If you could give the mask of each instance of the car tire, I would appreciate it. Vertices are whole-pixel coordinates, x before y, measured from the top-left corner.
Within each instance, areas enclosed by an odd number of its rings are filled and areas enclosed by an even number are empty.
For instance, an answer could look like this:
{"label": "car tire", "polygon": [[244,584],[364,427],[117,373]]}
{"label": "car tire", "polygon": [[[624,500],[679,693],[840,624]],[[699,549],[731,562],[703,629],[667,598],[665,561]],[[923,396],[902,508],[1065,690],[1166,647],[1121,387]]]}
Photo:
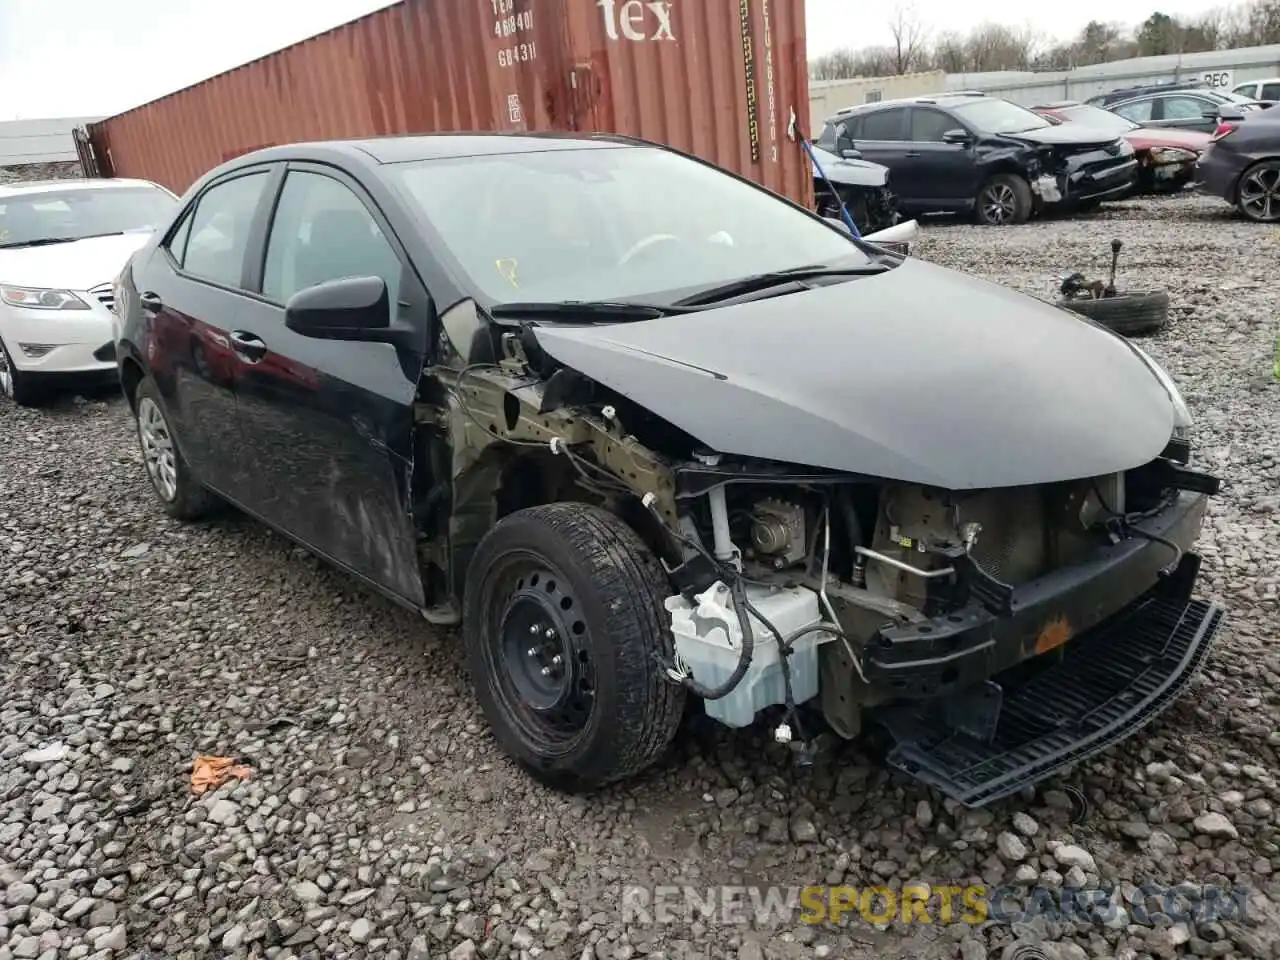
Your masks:
{"label": "car tire", "polygon": [[1023,178],[1013,174],[997,174],[988,179],[979,190],[975,198],[974,215],[979,224],[1001,226],[1026,223],[1030,216],[1033,208],[1030,184]]}
{"label": "car tire", "polygon": [[0,339],[0,393],[19,406],[28,407],[37,407],[45,398],[45,392],[37,387],[31,380],[29,375],[18,369],[13,362],[5,344]]}
{"label": "car tire", "polygon": [[468,670],[488,724],[504,752],[538,780],[560,791],[586,792],[635,775],[659,759],[674,738],[687,700],[685,688],[668,680],[657,655],[669,661],[675,652],[664,600],[671,590],[656,558],[632,529],[607,511],[581,503],[558,503],[519,510],[502,519],[482,540],[470,564],[464,598],[463,636]]}
{"label": "car tire", "polygon": [[[1260,161],[1247,168],[1241,175],[1236,190],[1236,205],[1241,214],[1252,222],[1273,224],[1280,222],[1280,159],[1273,158]],[[1269,194],[1269,203],[1257,209],[1251,207],[1245,192],[1260,191],[1260,195]]]}
{"label": "car tire", "polygon": [[196,521],[212,515],[220,503],[216,496],[198,481],[181,453],[154,381],[148,375],[138,386],[134,399],[135,419],[139,443],[148,480],[162,507],[169,516],[182,521]]}
{"label": "car tire", "polygon": [[1142,336],[1158,332],[1167,326],[1169,310],[1169,294],[1164,291],[1122,291],[1115,296],[1096,299],[1061,299],[1058,305],[1079,314],[1090,318],[1118,333],[1127,336]]}

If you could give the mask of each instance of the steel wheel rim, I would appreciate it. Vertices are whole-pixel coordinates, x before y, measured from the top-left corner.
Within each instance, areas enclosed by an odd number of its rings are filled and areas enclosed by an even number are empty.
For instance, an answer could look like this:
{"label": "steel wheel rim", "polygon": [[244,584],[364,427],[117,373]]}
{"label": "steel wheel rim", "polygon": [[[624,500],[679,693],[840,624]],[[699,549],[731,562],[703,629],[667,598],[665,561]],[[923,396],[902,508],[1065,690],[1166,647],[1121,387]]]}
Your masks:
{"label": "steel wheel rim", "polygon": [[1260,221],[1269,222],[1280,220],[1280,165],[1268,164],[1248,173],[1241,184],[1240,191],[1240,202],[1245,211]]}
{"label": "steel wheel rim", "polygon": [[485,656],[497,697],[511,721],[520,729],[524,738],[546,754],[566,754],[589,728],[595,713],[597,686],[595,665],[584,610],[564,575],[543,560],[524,552],[508,556],[492,575],[488,608],[490,613]]}
{"label": "steel wheel rim", "polygon": [[14,385],[14,376],[9,361],[6,349],[0,344],[0,392],[9,399],[13,399],[15,390]]}
{"label": "steel wheel rim", "polygon": [[1012,188],[1004,184],[997,184],[988,187],[984,192],[983,209],[984,215],[988,222],[994,224],[1003,224],[1011,220],[1016,207],[1016,200]]}
{"label": "steel wheel rim", "polygon": [[157,404],[151,398],[143,398],[138,407],[138,431],[147,473],[157,493],[167,502],[175,501],[177,493],[177,479],[175,449],[167,423]]}

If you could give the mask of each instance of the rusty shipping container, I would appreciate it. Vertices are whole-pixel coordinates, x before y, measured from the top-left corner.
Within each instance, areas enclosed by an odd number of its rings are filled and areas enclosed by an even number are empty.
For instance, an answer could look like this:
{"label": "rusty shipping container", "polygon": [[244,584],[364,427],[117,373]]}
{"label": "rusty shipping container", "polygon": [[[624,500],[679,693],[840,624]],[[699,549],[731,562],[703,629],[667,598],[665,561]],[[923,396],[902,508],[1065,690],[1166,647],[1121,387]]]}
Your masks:
{"label": "rusty shipping container", "polygon": [[90,135],[105,175],[151,178],[180,193],[211,167],[259,147],[309,140],[459,130],[612,132],[642,137],[688,151],[807,205],[812,202],[811,168],[801,146],[787,136],[791,115],[809,116],[804,0],[403,0],[396,4],[91,126]]}

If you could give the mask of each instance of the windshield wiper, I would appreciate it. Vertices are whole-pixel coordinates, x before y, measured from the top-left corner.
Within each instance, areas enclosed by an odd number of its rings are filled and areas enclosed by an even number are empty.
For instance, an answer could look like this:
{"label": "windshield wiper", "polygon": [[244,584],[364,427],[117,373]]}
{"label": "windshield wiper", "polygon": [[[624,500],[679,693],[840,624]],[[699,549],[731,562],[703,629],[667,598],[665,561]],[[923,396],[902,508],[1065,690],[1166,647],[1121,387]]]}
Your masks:
{"label": "windshield wiper", "polygon": [[851,267],[833,267],[825,265],[812,265],[752,275],[711,288],[677,301],[675,305],[679,307],[703,306],[788,283],[825,277],[854,276],[864,276],[882,273],[892,268],[884,264],[870,263]]}
{"label": "windshield wiper", "polygon": [[0,248],[21,248],[70,243],[86,239],[108,236],[123,235],[124,231],[111,231],[107,232],[80,236],[62,237],[49,237],[39,238],[27,241],[20,241],[8,243],[0,243]]}
{"label": "windshield wiper", "polygon": [[604,321],[623,322],[655,319],[673,313],[681,313],[685,311],[650,304],[606,301],[532,301],[499,303],[490,308],[489,312],[494,318],[511,317],[528,317],[573,318],[591,321]]}

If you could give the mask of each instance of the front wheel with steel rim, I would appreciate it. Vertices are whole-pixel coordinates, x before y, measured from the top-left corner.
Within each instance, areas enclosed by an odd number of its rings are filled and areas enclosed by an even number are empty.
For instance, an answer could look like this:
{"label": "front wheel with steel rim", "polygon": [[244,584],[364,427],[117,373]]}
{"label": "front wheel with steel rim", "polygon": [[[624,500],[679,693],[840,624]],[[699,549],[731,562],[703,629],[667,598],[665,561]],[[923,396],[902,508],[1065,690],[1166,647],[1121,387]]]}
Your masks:
{"label": "front wheel with steel rim", "polygon": [[43,397],[30,380],[13,362],[4,343],[0,340],[0,393],[13,402],[21,406],[31,407],[37,405]]}
{"label": "front wheel with steel rim", "polygon": [[1254,222],[1271,223],[1280,222],[1280,159],[1262,161],[1247,169],[1241,177],[1238,189],[1238,207],[1243,215]]}
{"label": "front wheel with steel rim", "polygon": [[181,453],[153,381],[148,377],[142,381],[135,396],[135,411],[140,448],[148,478],[165,512],[179,520],[198,520],[210,514],[216,505],[215,497],[194,478]]}
{"label": "front wheel with steel rim", "polygon": [[975,216],[979,223],[996,226],[1002,226],[1024,223],[1030,216],[1032,209],[1032,199],[1030,187],[1026,180],[1014,174],[997,174],[984,183],[975,199]]}
{"label": "front wheel with steel rim", "polygon": [[626,524],[609,512],[581,503],[559,503],[520,510],[501,520],[480,543],[467,574],[463,630],[468,668],[485,716],[501,748],[539,780],[561,790],[587,791],[639,773],[662,756],[675,734],[685,703],[685,690],[667,679],[655,653],[669,661],[673,654],[671,633],[663,602],[670,589],[655,556]]}

